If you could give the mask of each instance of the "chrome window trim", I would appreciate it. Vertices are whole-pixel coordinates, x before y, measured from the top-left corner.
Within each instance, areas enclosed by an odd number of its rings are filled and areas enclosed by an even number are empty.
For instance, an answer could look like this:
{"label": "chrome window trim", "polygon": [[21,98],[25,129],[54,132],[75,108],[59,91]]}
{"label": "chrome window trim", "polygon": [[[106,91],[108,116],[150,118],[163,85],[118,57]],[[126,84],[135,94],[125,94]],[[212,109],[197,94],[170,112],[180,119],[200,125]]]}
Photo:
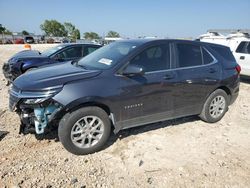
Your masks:
{"label": "chrome window trim", "polygon": [[[169,71],[173,70],[171,71],[180,70],[191,69],[193,68],[204,67],[212,65],[217,63],[218,61],[212,54],[211,52],[204,47],[202,45],[201,49],[202,48],[208,52],[209,54],[213,59],[213,61],[211,63],[207,64],[203,64],[195,66],[182,67],[178,68],[168,69],[157,71],[144,72],[146,73],[144,74],[148,74],[162,72]],[[202,61],[203,59],[203,53],[202,55]]]}
{"label": "chrome window trim", "polygon": [[[213,58],[213,61],[212,62],[208,64],[204,64],[203,58],[203,54],[201,50],[202,56],[202,63],[201,65],[191,66],[186,67],[172,68],[170,66],[170,69],[166,69],[162,70],[154,71],[145,72],[145,75],[156,73],[166,72],[168,71],[183,70],[196,68],[209,66],[214,64],[218,63],[218,61],[210,51],[208,50],[203,46],[200,47],[207,51],[209,55]],[[170,64],[172,67],[172,60],[173,58],[171,52],[170,54]],[[124,75],[116,74],[114,75],[118,76],[122,76]]]}

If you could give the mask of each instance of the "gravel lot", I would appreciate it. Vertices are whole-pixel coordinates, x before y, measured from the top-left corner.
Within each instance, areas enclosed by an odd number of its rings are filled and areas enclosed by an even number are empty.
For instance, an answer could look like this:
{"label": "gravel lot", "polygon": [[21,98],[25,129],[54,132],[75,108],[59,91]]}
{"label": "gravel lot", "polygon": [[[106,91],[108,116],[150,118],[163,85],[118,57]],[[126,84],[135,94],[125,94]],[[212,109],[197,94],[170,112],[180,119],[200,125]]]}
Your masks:
{"label": "gravel lot", "polygon": [[[208,124],[195,117],[190,117],[153,124],[120,132],[118,135],[112,135],[107,147],[103,150],[95,154],[84,156],[75,156],[67,152],[58,141],[56,133],[52,133],[43,139],[30,135],[23,136],[18,134],[20,121],[16,114],[8,111],[8,87],[4,85],[6,81],[0,70],[0,187],[124,187],[250,187],[250,181],[250,81],[241,82],[239,99],[230,108],[226,115],[220,122],[213,124]],[[23,45],[0,45],[0,67],[13,54],[23,49]],[[33,49],[42,50],[54,45],[32,45]]]}

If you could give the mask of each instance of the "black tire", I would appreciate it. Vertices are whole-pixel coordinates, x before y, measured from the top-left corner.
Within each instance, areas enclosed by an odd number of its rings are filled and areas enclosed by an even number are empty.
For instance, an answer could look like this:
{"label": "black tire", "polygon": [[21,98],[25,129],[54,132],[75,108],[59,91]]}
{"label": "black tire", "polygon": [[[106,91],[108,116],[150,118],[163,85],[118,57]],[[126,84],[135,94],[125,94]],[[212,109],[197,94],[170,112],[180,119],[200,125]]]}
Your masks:
{"label": "black tire", "polygon": [[[59,139],[66,150],[76,155],[84,155],[96,152],[103,148],[103,147],[107,141],[110,135],[111,129],[111,122],[106,112],[100,108],[98,107],[84,107],[70,113],[68,113],[63,117],[59,123],[58,132]],[[77,122],[82,121],[86,121],[84,120],[80,120],[84,117],[89,117],[92,116],[99,118],[103,124],[102,129],[103,127],[102,132],[103,132],[101,137],[97,142],[96,140],[96,144],[87,148],[77,147],[79,146],[74,143],[73,142],[71,133],[76,125]],[[94,134],[92,133],[87,133],[87,131],[81,134],[83,134],[88,137],[83,139],[89,139],[89,134]],[[83,135],[79,135],[81,136],[77,138],[79,138]],[[84,124],[83,129],[85,126]]]}
{"label": "black tire", "polygon": [[[210,123],[214,123],[220,121],[227,111],[228,110],[229,98],[227,94],[224,90],[220,89],[218,89],[211,93],[210,95],[207,99],[203,107],[201,114],[198,116],[204,121]],[[221,114],[217,117],[213,117],[210,112],[210,107],[212,110],[212,107],[210,106],[212,102],[216,97],[223,97],[225,100],[225,106],[223,110],[221,108]]]}

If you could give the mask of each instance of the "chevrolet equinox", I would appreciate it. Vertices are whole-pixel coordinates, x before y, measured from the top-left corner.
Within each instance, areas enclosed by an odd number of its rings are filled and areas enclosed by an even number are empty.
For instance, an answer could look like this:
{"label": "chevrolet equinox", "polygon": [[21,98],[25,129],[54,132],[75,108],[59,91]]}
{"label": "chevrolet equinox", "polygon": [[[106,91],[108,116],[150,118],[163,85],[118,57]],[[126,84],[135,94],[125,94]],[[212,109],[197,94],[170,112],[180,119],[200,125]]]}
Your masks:
{"label": "chevrolet equinox", "polygon": [[68,151],[74,154],[80,155],[92,153],[101,149],[107,141],[113,128],[115,134],[120,130],[156,122],[193,115],[197,115],[206,122],[211,123],[219,121],[228,110],[228,106],[236,100],[239,92],[239,79],[240,67],[236,62],[229,48],[224,46],[194,41],[143,39],[139,40],[125,40],[112,43],[99,49],[78,61],[70,61],[62,65],[55,65],[35,70],[21,76],[14,81],[10,91],[9,106],[12,111],[16,111],[19,115],[21,120],[20,133],[36,132],[36,134],[42,134],[50,131],[52,127],[58,127],[58,135],[61,142]]}

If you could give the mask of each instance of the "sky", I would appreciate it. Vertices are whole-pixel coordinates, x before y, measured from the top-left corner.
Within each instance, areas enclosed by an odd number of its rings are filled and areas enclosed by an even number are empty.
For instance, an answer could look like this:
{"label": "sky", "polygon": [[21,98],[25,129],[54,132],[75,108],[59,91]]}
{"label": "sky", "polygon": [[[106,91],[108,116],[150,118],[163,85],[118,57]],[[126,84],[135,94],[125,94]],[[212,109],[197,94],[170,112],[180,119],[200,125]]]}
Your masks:
{"label": "sky", "polygon": [[205,33],[209,29],[250,29],[250,0],[159,0],[124,0],[122,1],[116,0],[42,0],[38,1],[34,0],[0,0],[0,24],[14,32],[19,32],[23,30],[37,34],[41,34],[40,25],[47,19],[55,19],[60,22],[72,22],[82,33],[91,31],[96,32],[101,36],[105,36],[109,30],[113,30],[118,32],[122,36],[131,38],[141,36],[175,37],[196,37]]}

